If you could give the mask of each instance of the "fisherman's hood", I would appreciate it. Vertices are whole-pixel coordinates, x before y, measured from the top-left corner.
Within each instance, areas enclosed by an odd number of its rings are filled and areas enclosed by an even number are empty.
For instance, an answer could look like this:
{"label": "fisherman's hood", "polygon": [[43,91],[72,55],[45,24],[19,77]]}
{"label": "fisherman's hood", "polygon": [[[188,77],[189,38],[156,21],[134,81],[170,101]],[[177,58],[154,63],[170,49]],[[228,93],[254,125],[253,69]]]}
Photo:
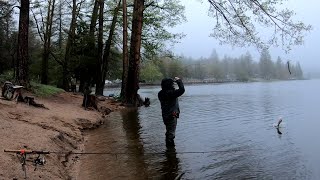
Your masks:
{"label": "fisherman's hood", "polygon": [[174,89],[174,80],[170,78],[164,78],[161,83],[161,86],[162,90],[169,90]]}

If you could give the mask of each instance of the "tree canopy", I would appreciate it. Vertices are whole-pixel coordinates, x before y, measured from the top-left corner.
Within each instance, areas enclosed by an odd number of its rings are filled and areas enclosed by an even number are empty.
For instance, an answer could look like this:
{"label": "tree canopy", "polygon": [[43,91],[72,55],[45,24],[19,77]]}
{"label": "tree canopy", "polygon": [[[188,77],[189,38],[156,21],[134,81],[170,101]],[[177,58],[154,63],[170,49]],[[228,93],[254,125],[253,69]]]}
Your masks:
{"label": "tree canopy", "polygon": [[310,31],[312,29],[311,25],[307,25],[300,21],[296,21],[294,18],[295,12],[289,9],[285,6],[286,0],[207,0],[210,5],[210,16],[212,16],[215,24],[213,31],[211,35],[222,43],[228,43],[235,46],[254,45],[260,49],[265,49],[272,45],[278,46],[281,45],[284,50],[289,51],[293,45],[301,45],[303,42],[303,38],[306,32]]}
{"label": "tree canopy", "polygon": [[[155,81],[168,76],[181,76],[192,79],[238,80],[245,81],[257,77],[267,79],[287,79],[293,76],[300,78],[304,77],[300,63],[294,60],[287,65],[279,58],[273,62],[267,49],[270,45],[281,46],[288,52],[293,45],[300,45],[306,32],[311,31],[311,26],[294,19],[294,12],[285,7],[286,0],[202,0],[209,5],[209,14],[212,18],[214,27],[211,36],[217,39],[222,43],[227,43],[236,46],[254,45],[261,50],[261,57],[259,62],[255,62],[249,53],[237,58],[231,58],[227,56],[220,58],[214,50],[211,57],[199,59],[196,63],[186,57],[179,58],[167,47],[168,43],[176,43],[185,36],[183,32],[173,33],[168,29],[186,21],[184,13],[185,9],[180,0],[129,0],[125,1],[103,0],[52,0],[48,1],[38,0],[8,1],[0,0],[0,73],[7,71],[13,71],[18,81],[25,84],[30,80],[55,85],[68,90],[71,76],[75,77],[80,84],[80,91],[87,87],[98,85],[98,94],[103,94],[105,79],[122,79],[124,83],[129,83],[127,89],[130,90],[131,102],[135,101],[135,96],[139,88],[139,80]],[[20,21],[24,24],[18,29],[13,17],[13,8],[20,5]],[[292,75],[287,75],[284,67],[288,67],[293,71]],[[30,6],[30,10],[25,10],[25,5]],[[123,60],[128,59],[127,65]],[[128,72],[122,71],[127,68]],[[126,25],[122,24],[126,21]]]}

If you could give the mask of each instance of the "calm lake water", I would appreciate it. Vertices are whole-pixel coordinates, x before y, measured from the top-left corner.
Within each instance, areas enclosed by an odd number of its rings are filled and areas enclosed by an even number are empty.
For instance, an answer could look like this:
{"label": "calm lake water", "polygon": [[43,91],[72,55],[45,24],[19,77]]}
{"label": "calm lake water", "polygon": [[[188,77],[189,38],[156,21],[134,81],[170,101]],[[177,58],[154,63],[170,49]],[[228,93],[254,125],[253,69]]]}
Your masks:
{"label": "calm lake water", "polygon": [[[134,167],[134,176],[143,179],[174,179],[180,176],[185,179],[320,179],[320,126],[320,80],[315,80],[297,81],[244,83],[186,86],[186,93],[179,99],[181,113],[176,132],[175,148],[166,149],[164,140],[165,127],[162,122],[160,104],[157,98],[157,94],[160,89],[155,87],[139,89],[140,96],[151,98],[151,106],[129,111],[112,113],[110,119],[122,122],[120,126],[115,127],[112,133],[124,133],[126,141],[124,150],[129,154],[119,156],[126,156],[117,166],[128,164]],[[105,147],[110,146],[110,142],[104,141],[104,137],[109,136],[112,130],[112,122],[91,133],[87,146],[90,151],[103,151]],[[103,175],[107,170],[100,155],[89,159],[95,162],[91,169],[87,167],[88,175],[93,179],[109,179]],[[281,116],[283,120],[282,127],[278,131],[274,126]],[[117,93],[117,90],[109,90],[104,94]],[[99,169],[98,176],[94,169]],[[115,149],[114,152],[123,151]]]}

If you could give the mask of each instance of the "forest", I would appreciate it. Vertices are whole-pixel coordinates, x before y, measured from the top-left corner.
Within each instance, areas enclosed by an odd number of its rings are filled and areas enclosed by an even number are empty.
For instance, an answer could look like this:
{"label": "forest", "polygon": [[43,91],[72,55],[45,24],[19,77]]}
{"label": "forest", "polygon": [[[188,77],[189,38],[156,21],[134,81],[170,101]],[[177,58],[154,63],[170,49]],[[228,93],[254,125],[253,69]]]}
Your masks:
{"label": "forest", "polygon": [[220,59],[215,49],[210,56],[211,57],[195,59],[194,58],[181,56],[174,59],[163,57],[156,62],[149,61],[142,63],[141,75],[140,77],[144,82],[149,83],[159,82],[164,77],[171,77],[180,76],[184,77],[186,82],[243,82],[252,81],[275,80],[305,79],[301,66],[299,62],[292,63],[290,60],[284,61],[279,56],[276,60],[272,60],[269,50],[265,49],[261,53],[259,59],[254,59],[251,54],[247,52],[239,57],[230,57],[226,55]]}
{"label": "forest", "polygon": [[[305,32],[311,31],[311,26],[293,20],[294,12],[290,10],[276,8],[279,2],[264,0],[226,1],[203,1],[209,4],[210,8],[205,10],[212,15],[214,20],[212,37],[217,39],[222,43],[226,43],[236,46],[256,46],[261,52],[260,59],[254,60],[248,51],[238,58],[227,57],[220,58],[214,50],[210,57],[197,59],[177,56],[168,48],[168,44],[175,44],[186,35],[182,33],[173,33],[168,30],[186,21],[184,7],[179,0],[34,0],[27,0],[13,1],[0,0],[0,73],[2,77],[29,88],[31,82],[53,85],[69,92],[71,79],[75,78],[79,86],[79,91],[82,92],[87,88],[95,87],[95,95],[103,95],[106,80],[121,79],[121,99],[128,104],[137,104],[137,94],[139,87],[139,82],[155,82],[164,77],[180,76],[185,79],[191,80],[236,81],[246,81],[256,78],[269,80],[276,79],[303,79],[303,74],[300,64],[297,60],[289,61],[280,59],[272,60],[267,47],[280,44],[288,52],[292,45],[302,45]],[[269,39],[262,39],[257,31],[259,26],[265,26],[274,29]]]}

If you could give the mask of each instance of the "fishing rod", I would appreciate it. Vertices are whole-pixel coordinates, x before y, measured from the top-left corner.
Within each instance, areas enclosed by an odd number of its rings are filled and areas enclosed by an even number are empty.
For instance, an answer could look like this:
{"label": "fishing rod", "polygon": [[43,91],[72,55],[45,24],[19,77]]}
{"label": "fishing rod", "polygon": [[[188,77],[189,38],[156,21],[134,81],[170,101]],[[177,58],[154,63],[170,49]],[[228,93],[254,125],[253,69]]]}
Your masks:
{"label": "fishing rod", "polygon": [[33,166],[35,167],[34,171],[36,171],[38,166],[40,165],[44,165],[45,164],[45,160],[43,155],[50,154],[50,152],[48,151],[40,151],[28,150],[23,149],[19,150],[4,150],[4,152],[11,153],[16,153],[17,156],[22,166],[22,169],[24,173],[24,178],[27,179],[27,173],[26,166],[27,156],[28,154],[39,155],[33,161]]}
{"label": "fishing rod", "polygon": [[82,152],[64,151],[66,152],[60,151],[49,151],[29,150],[24,149],[18,150],[6,150],[5,148],[4,152],[9,153],[16,153],[17,156],[22,166],[22,169],[24,173],[25,179],[27,179],[26,163],[27,159],[27,155],[38,155],[33,161],[33,166],[35,167],[34,172],[40,164],[40,166],[46,165],[45,164],[45,160],[44,155],[53,154],[62,154],[73,155],[71,154],[78,155],[116,155],[114,156],[121,155],[155,155],[176,154],[198,154],[219,153],[239,152],[243,152],[247,150],[236,149],[230,150],[222,150],[202,151],[181,151],[176,152],[175,150],[171,151],[160,152],[140,153],[120,152]]}
{"label": "fishing rod", "polygon": [[[60,151],[41,151],[21,150],[4,150],[4,152],[18,153],[25,152],[25,154],[65,154],[72,155],[70,154],[79,155],[140,155],[139,153],[121,152],[82,152],[64,151],[66,152]],[[201,151],[174,151],[154,152],[145,152],[140,154],[149,155],[155,155],[172,153],[175,154],[202,154],[215,153],[219,153],[238,152],[246,151],[248,150],[235,149],[233,150],[221,150]],[[264,150],[262,149],[254,149],[257,150]]]}

